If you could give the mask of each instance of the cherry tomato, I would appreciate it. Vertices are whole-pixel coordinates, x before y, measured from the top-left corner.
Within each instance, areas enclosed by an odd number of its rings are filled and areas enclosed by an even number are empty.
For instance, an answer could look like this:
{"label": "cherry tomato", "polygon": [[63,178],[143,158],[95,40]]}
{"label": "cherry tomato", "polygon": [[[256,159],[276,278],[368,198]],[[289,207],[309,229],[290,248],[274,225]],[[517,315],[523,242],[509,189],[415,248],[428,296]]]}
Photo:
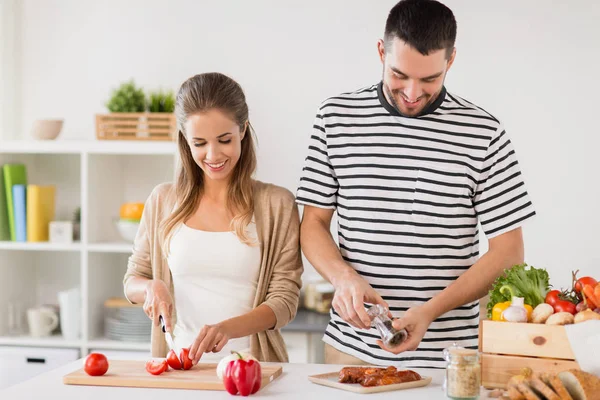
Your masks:
{"label": "cherry tomato", "polygon": [[582,277],[577,280],[575,284],[574,289],[577,293],[581,293],[582,290],[585,285],[589,285],[593,287],[597,285],[597,281],[594,278],[590,277]]}
{"label": "cherry tomato", "polygon": [[555,313],[562,312],[568,312],[574,315],[577,313],[576,306],[576,305],[569,301],[564,300],[560,300],[553,306]]}
{"label": "cherry tomato", "polygon": [[159,375],[168,370],[168,364],[166,359],[153,359],[146,362],[146,369],[150,374],[155,375]]}
{"label": "cherry tomato", "polygon": [[548,293],[545,298],[545,303],[546,303],[554,307],[558,301],[562,301],[559,298],[560,291],[558,290],[553,290],[549,292]]}
{"label": "cherry tomato", "polygon": [[189,357],[189,348],[183,348],[182,350],[181,348],[180,359],[181,357],[182,366],[184,370],[188,370],[193,367],[192,366],[192,361]]}
{"label": "cherry tomato", "polygon": [[174,351],[175,350],[170,350],[170,351],[167,356],[167,362],[170,367],[177,370],[181,370],[182,368],[182,364],[179,358]]}
{"label": "cherry tomato", "polygon": [[93,376],[99,376],[104,375],[107,371],[109,366],[107,358],[103,354],[99,353],[90,353],[86,358],[84,366],[84,370],[88,375]]}

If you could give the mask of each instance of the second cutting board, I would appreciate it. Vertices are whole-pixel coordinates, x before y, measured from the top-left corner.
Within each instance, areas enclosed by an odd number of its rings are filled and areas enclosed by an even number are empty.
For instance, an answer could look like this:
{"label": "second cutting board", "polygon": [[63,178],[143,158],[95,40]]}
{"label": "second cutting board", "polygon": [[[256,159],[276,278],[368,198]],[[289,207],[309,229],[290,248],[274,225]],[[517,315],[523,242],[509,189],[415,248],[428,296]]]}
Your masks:
{"label": "second cutting board", "polygon": [[[113,360],[109,360],[109,369],[105,375],[96,377],[87,375],[82,368],[63,377],[63,383],[73,385],[107,386],[153,388],[184,389],[213,390],[225,390],[222,382],[216,375],[217,364],[211,363],[200,363],[189,370],[170,370],[158,376],[150,375],[145,368],[146,361]],[[269,366],[261,365],[262,371],[261,389],[282,374],[282,366]]]}

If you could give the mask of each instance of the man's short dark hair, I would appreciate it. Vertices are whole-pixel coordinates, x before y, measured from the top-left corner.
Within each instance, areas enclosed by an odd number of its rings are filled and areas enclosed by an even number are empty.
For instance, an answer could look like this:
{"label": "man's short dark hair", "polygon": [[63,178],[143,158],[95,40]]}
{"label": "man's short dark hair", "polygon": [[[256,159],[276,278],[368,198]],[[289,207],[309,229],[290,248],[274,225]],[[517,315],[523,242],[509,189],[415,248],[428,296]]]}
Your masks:
{"label": "man's short dark hair", "polygon": [[428,55],[430,52],[443,49],[447,51],[446,58],[450,57],[454,48],[457,29],[455,17],[449,8],[435,0],[401,0],[391,9],[386,22],[384,39],[386,47],[396,38],[400,39],[424,55]]}

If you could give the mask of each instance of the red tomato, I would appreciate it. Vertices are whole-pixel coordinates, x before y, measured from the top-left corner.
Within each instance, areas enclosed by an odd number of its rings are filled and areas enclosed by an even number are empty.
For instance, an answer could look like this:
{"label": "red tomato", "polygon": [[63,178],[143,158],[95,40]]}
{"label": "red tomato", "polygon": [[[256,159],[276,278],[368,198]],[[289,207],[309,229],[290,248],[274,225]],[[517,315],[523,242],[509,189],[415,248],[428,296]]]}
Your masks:
{"label": "red tomato", "polygon": [[168,364],[166,359],[153,359],[146,362],[146,369],[150,374],[155,375],[159,375],[168,370]]}
{"label": "red tomato", "polygon": [[182,368],[182,364],[179,358],[174,351],[175,350],[170,350],[170,351],[167,356],[167,362],[170,367],[177,370],[181,370]]}
{"label": "red tomato", "polygon": [[594,278],[590,277],[582,277],[577,280],[575,284],[574,289],[577,293],[581,293],[582,290],[585,285],[589,285],[593,287],[597,285],[597,281]]}
{"label": "red tomato", "polygon": [[84,370],[88,375],[93,376],[99,376],[104,375],[107,371],[109,366],[107,358],[103,354],[99,353],[90,353],[86,358],[84,366]]}
{"label": "red tomato", "polygon": [[181,351],[180,356],[182,364],[183,370],[188,370],[193,367],[192,366],[192,361],[189,357],[189,349],[187,348],[182,348]]}
{"label": "red tomato", "polygon": [[564,300],[560,300],[553,306],[555,313],[562,312],[568,312],[574,315],[577,313],[576,306],[576,305],[569,301]]}
{"label": "red tomato", "polygon": [[557,303],[558,301],[562,301],[559,298],[560,291],[558,290],[553,290],[549,292],[548,293],[545,298],[545,303],[546,303],[554,307]]}

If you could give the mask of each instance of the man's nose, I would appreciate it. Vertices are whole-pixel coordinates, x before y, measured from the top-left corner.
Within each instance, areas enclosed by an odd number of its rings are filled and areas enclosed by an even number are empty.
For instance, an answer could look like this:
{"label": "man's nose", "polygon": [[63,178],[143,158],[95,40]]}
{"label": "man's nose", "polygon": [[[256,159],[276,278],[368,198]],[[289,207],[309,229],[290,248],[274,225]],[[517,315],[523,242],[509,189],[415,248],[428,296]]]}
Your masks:
{"label": "man's nose", "polygon": [[414,80],[411,80],[405,88],[404,93],[408,100],[412,102],[417,100],[421,95],[421,91],[420,86],[418,82]]}

